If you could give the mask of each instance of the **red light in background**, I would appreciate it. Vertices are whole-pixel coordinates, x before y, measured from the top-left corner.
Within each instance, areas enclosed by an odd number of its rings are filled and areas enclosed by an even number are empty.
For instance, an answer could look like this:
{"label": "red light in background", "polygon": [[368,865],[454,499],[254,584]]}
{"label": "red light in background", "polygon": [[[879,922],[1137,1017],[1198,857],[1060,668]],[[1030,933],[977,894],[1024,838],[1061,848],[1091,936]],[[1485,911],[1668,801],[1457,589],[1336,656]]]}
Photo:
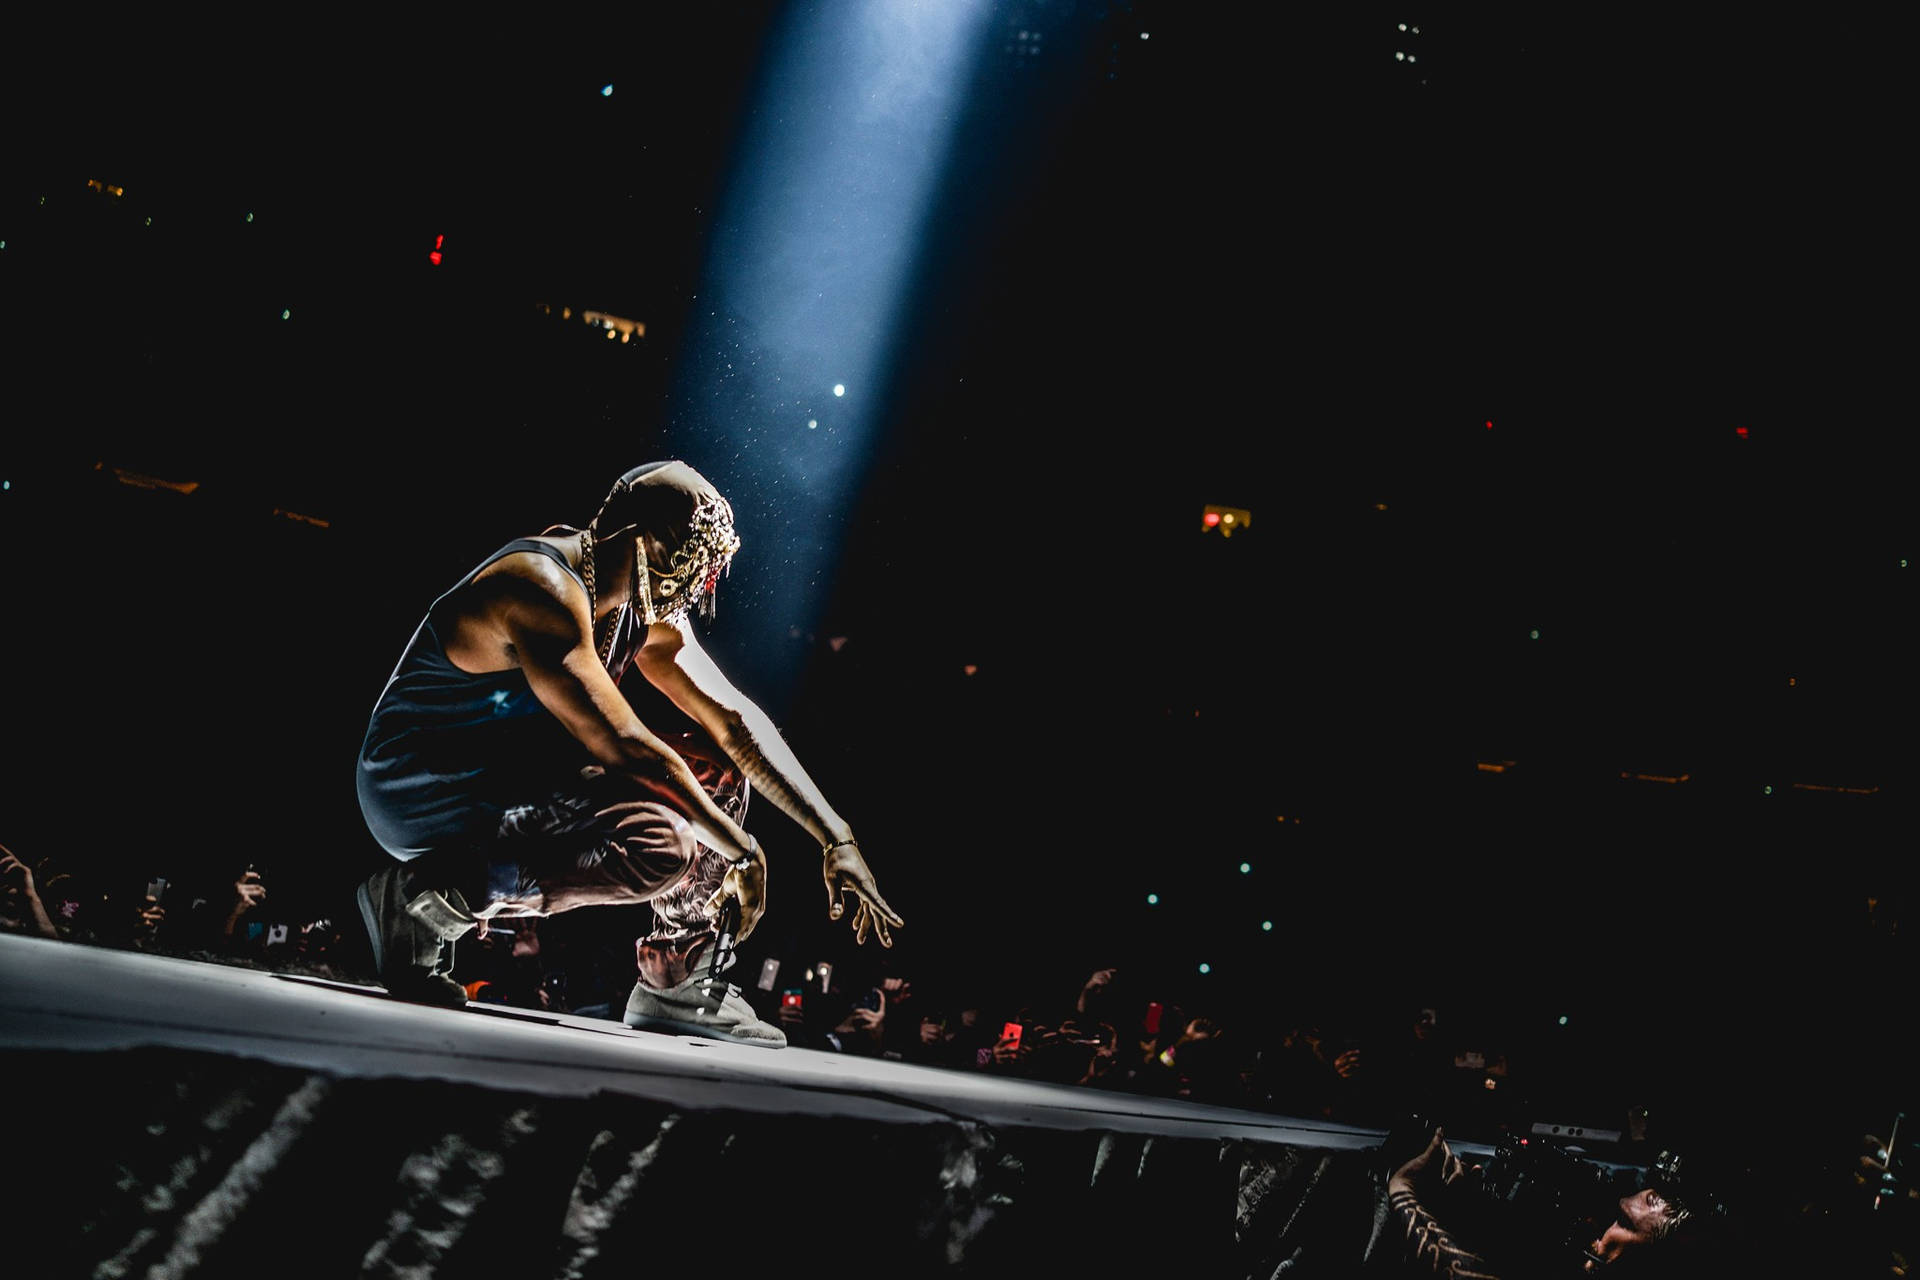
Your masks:
{"label": "red light in background", "polygon": [[444,244],[444,234],[436,235],[434,248],[429,255],[429,260],[434,265],[440,265],[442,261],[442,251]]}
{"label": "red light in background", "polygon": [[1748,438],[1748,428],[1742,426],[1734,428],[1736,435],[1743,439]]}
{"label": "red light in background", "polygon": [[1207,504],[1203,507],[1202,520],[1202,534],[1219,533],[1224,539],[1251,526],[1251,511],[1214,504]]}
{"label": "red light in background", "polygon": [[442,260],[442,255],[440,251],[436,250],[429,253],[430,262],[434,265],[439,265]]}
{"label": "red light in background", "polygon": [[1493,424],[1491,420],[1486,420],[1485,426],[1487,430],[1493,430]]}

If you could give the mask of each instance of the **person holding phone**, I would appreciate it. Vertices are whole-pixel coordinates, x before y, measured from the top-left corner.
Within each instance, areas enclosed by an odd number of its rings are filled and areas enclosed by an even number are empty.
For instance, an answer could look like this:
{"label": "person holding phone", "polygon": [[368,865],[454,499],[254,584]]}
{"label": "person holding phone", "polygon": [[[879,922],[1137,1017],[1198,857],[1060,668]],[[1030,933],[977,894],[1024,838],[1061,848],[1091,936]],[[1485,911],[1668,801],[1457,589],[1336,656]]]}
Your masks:
{"label": "person holding phone", "polygon": [[165,925],[167,910],[163,903],[168,885],[167,878],[154,876],[147,881],[143,897],[136,909],[132,925],[131,942],[134,947],[143,950],[157,949],[161,943],[161,934]]}
{"label": "person holding phone", "polygon": [[267,895],[264,879],[257,865],[250,863],[232,885],[232,897],[220,931],[223,939],[231,943],[240,929],[245,916],[263,903]]}
{"label": "person holding phone", "polygon": [[[584,528],[558,524],[497,548],[430,604],[374,705],[357,764],[357,792],[370,833],[395,859],[360,886],[357,895],[381,980],[397,996],[424,1003],[458,1005],[466,996],[450,975],[452,944],[486,920],[603,905],[651,904],[658,927],[639,949],[639,976],[623,1019],[630,1025],[780,1047],[786,1039],[715,973],[716,922],[726,901],[738,911],[737,942],[752,934],[765,909],[769,865],[760,844],[710,791],[730,778],[756,789],[818,842],[829,917],[850,920],[858,944],[876,936],[884,948],[903,921],[881,894],[849,822],[830,804],[766,713],[731,681],[699,642],[693,620],[712,618],[717,590],[740,547],[731,505],[705,477],[681,460],[647,463],[621,474]],[[639,706],[669,706],[694,732],[671,741]],[[696,742],[711,749],[705,780],[681,748]]]}
{"label": "person holding phone", "polygon": [[852,1002],[846,1013],[829,1033],[829,1038],[838,1051],[858,1056],[879,1057],[884,1053],[887,1019],[887,999],[877,986],[868,989]]}

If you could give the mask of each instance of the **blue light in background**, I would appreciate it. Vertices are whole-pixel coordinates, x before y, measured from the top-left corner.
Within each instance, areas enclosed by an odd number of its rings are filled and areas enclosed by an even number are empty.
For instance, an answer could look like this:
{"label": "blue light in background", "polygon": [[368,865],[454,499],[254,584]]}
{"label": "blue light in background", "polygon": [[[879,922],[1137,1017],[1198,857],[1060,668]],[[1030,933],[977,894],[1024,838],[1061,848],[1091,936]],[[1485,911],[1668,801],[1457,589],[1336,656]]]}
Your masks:
{"label": "blue light in background", "polygon": [[757,627],[783,635],[815,627],[822,583],[842,555],[845,529],[886,412],[886,394],[922,242],[992,12],[986,0],[903,3],[898,0],[832,0],[791,10],[773,36],[707,244],[705,261],[664,423],[668,449],[700,467],[730,496],[744,543],[732,590],[734,606],[755,612]]}

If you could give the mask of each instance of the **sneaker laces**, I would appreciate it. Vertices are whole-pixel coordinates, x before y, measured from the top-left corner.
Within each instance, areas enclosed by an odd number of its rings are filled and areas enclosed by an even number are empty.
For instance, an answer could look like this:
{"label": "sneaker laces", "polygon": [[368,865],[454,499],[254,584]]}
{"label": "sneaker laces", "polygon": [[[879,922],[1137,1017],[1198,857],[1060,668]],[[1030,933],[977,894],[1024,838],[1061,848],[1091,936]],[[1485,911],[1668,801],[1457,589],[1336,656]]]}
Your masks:
{"label": "sneaker laces", "polygon": [[710,983],[718,978],[730,964],[736,941],[740,918],[740,909],[738,901],[732,898],[725,898],[722,903],[715,925],[716,937],[710,956],[708,979]]}
{"label": "sneaker laces", "polygon": [[736,984],[719,982],[716,978],[710,976],[701,982],[700,989],[705,994],[710,994],[717,988],[723,988],[720,998],[723,1002],[727,997],[739,998],[742,990]]}

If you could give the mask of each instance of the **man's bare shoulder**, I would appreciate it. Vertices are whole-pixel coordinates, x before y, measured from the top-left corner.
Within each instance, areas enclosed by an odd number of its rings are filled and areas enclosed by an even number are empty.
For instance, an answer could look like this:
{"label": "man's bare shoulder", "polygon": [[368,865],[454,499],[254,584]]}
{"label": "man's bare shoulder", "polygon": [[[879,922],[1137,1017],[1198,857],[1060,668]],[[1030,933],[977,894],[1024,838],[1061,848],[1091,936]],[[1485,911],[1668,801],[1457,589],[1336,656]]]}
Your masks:
{"label": "man's bare shoulder", "polygon": [[[445,602],[443,620],[448,658],[467,671],[495,670],[521,664],[526,646],[540,640],[571,646],[579,629],[573,600],[581,594],[578,582],[552,557],[530,550],[517,550],[501,556],[476,573],[472,582]],[[542,539],[564,552],[556,539]]]}
{"label": "man's bare shoulder", "polygon": [[[527,584],[558,600],[565,600],[569,592],[576,588],[576,578],[551,556],[529,549],[507,551],[474,574],[473,586],[482,589],[478,594],[488,596],[501,595],[516,596],[515,583]],[[533,540],[551,546],[570,566],[573,561],[573,542],[571,538],[541,537]]]}

